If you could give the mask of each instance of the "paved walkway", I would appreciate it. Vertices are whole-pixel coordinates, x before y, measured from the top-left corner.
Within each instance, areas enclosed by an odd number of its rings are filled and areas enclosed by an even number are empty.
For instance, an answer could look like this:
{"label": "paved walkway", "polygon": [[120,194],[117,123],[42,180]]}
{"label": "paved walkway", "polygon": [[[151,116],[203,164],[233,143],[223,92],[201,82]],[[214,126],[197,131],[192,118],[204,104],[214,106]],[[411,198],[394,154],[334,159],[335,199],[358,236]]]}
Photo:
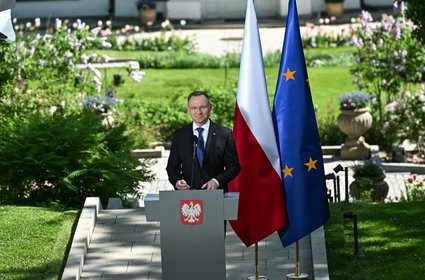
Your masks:
{"label": "paved walkway", "polygon": [[[160,233],[158,222],[146,222],[143,199],[138,202],[141,208],[104,210],[100,211],[89,247],[87,257],[83,268],[82,279],[161,279]],[[259,243],[260,273],[268,276],[270,280],[284,279],[286,274],[295,272],[295,245],[283,248],[277,234],[273,234]],[[241,242],[232,229],[228,226],[225,240],[226,254],[226,263],[227,279],[234,280],[244,279],[255,274],[254,259],[254,246],[248,248]],[[155,159],[156,163],[150,168],[156,175],[156,181],[141,184],[141,190],[142,194],[157,193],[162,190],[172,190],[165,169],[167,162],[169,151],[165,150],[161,158]],[[311,238],[308,236],[300,241],[301,272],[313,275],[311,244]]]}
{"label": "paved walkway", "polygon": [[[242,50],[242,41],[244,32],[243,26],[244,25],[229,29],[218,28],[202,29],[184,29],[171,33],[183,37],[193,38],[196,43],[196,49],[200,52],[220,56],[232,52],[240,53]],[[263,55],[275,51],[282,50],[284,34],[285,30],[283,22],[280,26],[266,27],[260,27],[259,30],[262,47]],[[320,27],[321,32],[336,34],[340,34],[343,29],[346,33],[349,30],[350,24],[343,24],[339,25],[324,25]],[[158,37],[162,34],[158,32],[140,33],[129,36],[137,39],[144,38],[154,38]],[[308,31],[311,33],[318,32],[318,29],[312,30],[305,26],[300,27],[302,35]],[[118,39],[123,41],[127,37],[122,37]]]}
{"label": "paved walkway", "polygon": [[[131,209],[117,209],[101,210],[96,223],[84,265],[81,279],[161,279],[160,235],[158,222],[146,222],[143,200],[139,200],[141,208]],[[293,245],[283,249],[276,233],[259,242],[260,268],[260,273],[268,276],[270,280],[284,279],[286,274],[295,272],[295,249]],[[226,248],[226,263],[227,279],[235,280],[244,279],[254,274],[254,247],[246,248],[228,225],[225,244]],[[324,247],[324,237],[311,237],[321,233],[315,233],[300,241],[301,271],[310,275],[312,279],[328,279],[326,260],[326,251],[322,250],[317,259],[313,259],[314,251]],[[142,183],[140,187],[143,194],[152,193],[157,193],[161,190],[171,190],[172,186],[168,182],[165,168],[169,152],[165,150],[161,158],[155,159],[156,163],[151,168],[157,177],[155,181],[150,183]],[[390,188],[390,196],[399,196],[403,188],[407,173],[391,173],[386,175]],[[336,157],[325,157],[325,172],[329,173],[339,164],[345,166],[352,166],[359,163],[355,161],[341,161]],[[314,275],[314,262],[320,258],[325,268],[325,276]],[[342,201],[344,198],[344,179],[341,178]],[[328,183],[328,189],[333,190],[333,182]],[[350,171],[349,176],[349,184],[352,180],[352,175]]]}
{"label": "paved walkway", "polygon": [[[81,279],[161,279],[161,259],[159,222],[147,222],[144,213],[144,208],[130,209],[102,210],[99,215],[83,269]],[[262,274],[266,275],[271,279],[283,279],[289,273],[294,272],[295,263],[294,246],[283,249],[276,233],[258,243],[260,259],[259,267]],[[227,279],[245,279],[249,276],[254,275],[254,247],[247,248],[239,240],[229,226],[227,230],[225,245],[226,249],[226,263]],[[306,273],[312,275],[310,236],[301,241],[300,257],[302,261],[301,270]]]}
{"label": "paved walkway", "polygon": [[[141,183],[140,189],[143,194],[153,193],[157,193],[161,190],[171,190],[173,189],[171,185],[168,181],[168,177],[165,169],[167,162],[169,151],[164,149],[162,158],[155,159],[156,163],[150,168],[156,176],[155,181],[147,183]],[[389,192],[387,197],[393,198],[400,195],[405,192],[405,183],[410,175],[408,172],[393,172],[389,173],[386,173],[386,180],[389,185]],[[324,156],[325,174],[333,173],[333,169],[340,164],[343,168],[347,167],[349,168],[348,177],[348,184],[350,184],[354,181],[352,167],[361,164],[362,160],[342,160],[337,156]],[[336,174],[340,179],[340,199],[342,202],[345,198],[345,175],[343,171]],[[334,185],[333,180],[326,180],[327,188],[331,191],[331,195],[334,196]],[[143,200],[141,200],[139,205],[144,206]]]}

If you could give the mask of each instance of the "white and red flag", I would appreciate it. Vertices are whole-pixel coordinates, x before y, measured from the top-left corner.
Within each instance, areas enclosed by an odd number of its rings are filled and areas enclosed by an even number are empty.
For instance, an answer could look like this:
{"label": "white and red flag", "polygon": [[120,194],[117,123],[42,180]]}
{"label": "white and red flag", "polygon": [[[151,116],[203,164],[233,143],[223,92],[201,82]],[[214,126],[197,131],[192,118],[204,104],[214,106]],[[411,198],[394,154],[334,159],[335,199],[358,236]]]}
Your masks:
{"label": "white and red flag", "polygon": [[237,96],[235,111],[233,136],[236,143],[241,167],[241,171],[235,179],[230,182],[228,191],[240,193],[238,219],[230,222],[233,229],[247,247],[265,238],[285,225],[286,218],[282,185],[280,162],[275,134],[273,126],[264,71],[261,46],[253,0],[247,0],[247,6]]}

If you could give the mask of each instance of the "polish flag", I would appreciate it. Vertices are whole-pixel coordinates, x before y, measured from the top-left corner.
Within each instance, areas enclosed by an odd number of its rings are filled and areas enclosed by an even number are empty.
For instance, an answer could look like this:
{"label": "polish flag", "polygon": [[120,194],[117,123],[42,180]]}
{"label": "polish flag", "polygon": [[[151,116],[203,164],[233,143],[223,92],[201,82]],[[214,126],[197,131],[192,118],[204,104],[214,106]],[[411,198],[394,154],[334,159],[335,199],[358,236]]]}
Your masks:
{"label": "polish flag", "polygon": [[253,0],[247,0],[247,5],[242,52],[237,97],[235,111],[233,136],[235,140],[241,166],[241,170],[237,177],[229,183],[229,192],[240,192],[238,219],[229,223],[235,232],[247,247],[263,239],[279,229],[286,224],[286,218],[282,185],[280,162],[277,144],[273,126],[266,85],[261,46]]}

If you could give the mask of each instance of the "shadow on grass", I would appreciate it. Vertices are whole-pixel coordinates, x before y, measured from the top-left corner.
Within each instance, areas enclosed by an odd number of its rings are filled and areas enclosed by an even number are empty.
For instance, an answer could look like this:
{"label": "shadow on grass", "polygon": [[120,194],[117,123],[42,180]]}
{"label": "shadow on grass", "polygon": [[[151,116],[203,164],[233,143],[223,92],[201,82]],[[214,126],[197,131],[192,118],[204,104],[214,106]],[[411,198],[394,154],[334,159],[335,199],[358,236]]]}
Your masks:
{"label": "shadow on grass", "polygon": [[[425,202],[411,202],[407,203],[376,203],[372,204],[360,203],[347,205],[341,204],[331,204],[331,220],[326,226],[326,242],[328,257],[330,276],[332,280],[361,278],[366,279],[422,279],[425,272],[425,243],[422,239],[425,235],[424,219],[425,213]],[[358,217],[359,249],[360,253],[364,254],[364,258],[354,256],[353,223],[352,219],[342,219],[341,211],[353,211]]]}
{"label": "shadow on grass", "polygon": [[41,279],[45,280],[56,279],[60,279],[58,276],[58,268],[61,264],[61,261],[57,260],[53,260],[45,264],[34,267],[29,267],[21,266],[20,268],[12,267],[14,268],[0,270],[0,279],[5,280],[32,280]]}

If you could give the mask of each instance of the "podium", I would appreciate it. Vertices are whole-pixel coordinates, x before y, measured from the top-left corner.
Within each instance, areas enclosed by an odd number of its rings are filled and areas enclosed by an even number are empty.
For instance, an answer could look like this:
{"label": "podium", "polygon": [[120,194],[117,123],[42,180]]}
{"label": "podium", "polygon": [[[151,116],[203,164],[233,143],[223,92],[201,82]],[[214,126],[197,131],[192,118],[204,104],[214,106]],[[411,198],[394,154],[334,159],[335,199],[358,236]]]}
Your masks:
{"label": "podium", "polygon": [[223,190],[191,190],[189,191],[161,191],[157,194],[148,194],[145,199],[146,217],[147,221],[160,221],[160,231],[162,274],[162,280],[169,280],[182,279],[189,280],[215,280],[226,279],[225,253],[224,239],[225,235],[224,220],[237,220],[239,193],[227,193],[223,194]]}

